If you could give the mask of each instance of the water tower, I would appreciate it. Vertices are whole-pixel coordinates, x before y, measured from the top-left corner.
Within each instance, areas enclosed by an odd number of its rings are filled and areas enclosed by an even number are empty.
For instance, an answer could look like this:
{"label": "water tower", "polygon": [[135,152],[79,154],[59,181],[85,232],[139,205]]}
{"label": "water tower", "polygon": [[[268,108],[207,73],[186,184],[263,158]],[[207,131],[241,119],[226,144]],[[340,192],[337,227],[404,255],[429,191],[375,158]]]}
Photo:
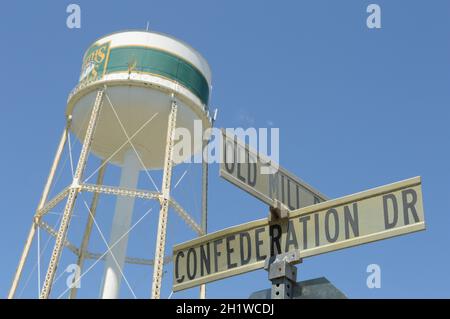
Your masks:
{"label": "water tower", "polygon": [[[168,207],[172,206],[183,219],[200,235],[206,233],[206,210],[207,162],[202,163],[202,221],[200,226],[170,195],[172,169],[175,164],[173,160],[174,130],[180,126],[193,132],[194,120],[201,120],[204,129],[211,127],[212,121],[208,111],[208,102],[211,85],[211,71],[205,59],[192,47],[170,36],[148,31],[127,31],[112,34],[101,38],[94,42],[85,53],[79,83],[69,95],[66,112],[67,124],[62,136],[14,278],[8,298],[13,298],[37,228],[44,227],[56,239],[39,298],[49,298],[62,249],[68,246],[66,239],[77,195],[81,192],[94,192],[91,211],[80,246],[72,249],[77,255],[80,268],[89,252],[87,250],[99,193],[109,193],[117,196],[109,242],[111,248],[105,259],[105,266],[101,298],[118,298],[122,268],[127,261],[126,250],[135,197],[158,200],[160,204],[160,209],[153,269],[152,298],[159,298],[164,260]],[[81,151],[73,176],[73,181],[53,199],[48,200],[49,192],[69,131],[73,132],[82,143]],[[161,191],[155,192],[135,189],[141,170],[163,170]],[[89,152],[102,159],[96,184],[84,184],[83,174]],[[65,204],[59,229],[48,230],[49,226],[43,222],[43,217],[59,202],[64,200]],[[108,163],[121,167],[120,186],[116,187],[102,185],[104,169]],[[206,145],[205,140],[199,147],[197,142],[192,144],[193,153],[198,152]],[[77,289],[73,288],[70,297],[75,297]]]}

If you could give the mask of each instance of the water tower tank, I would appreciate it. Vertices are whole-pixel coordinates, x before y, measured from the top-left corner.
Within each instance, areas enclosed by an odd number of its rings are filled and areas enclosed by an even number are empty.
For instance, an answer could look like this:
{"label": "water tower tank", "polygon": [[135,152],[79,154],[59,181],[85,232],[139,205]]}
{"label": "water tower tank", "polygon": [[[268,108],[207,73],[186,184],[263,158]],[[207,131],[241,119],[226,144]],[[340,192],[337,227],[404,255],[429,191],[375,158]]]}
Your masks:
{"label": "water tower tank", "polygon": [[[91,150],[96,156],[122,166],[128,147],[119,148],[127,142],[123,127],[130,137],[147,121],[157,113],[156,117],[133,140],[133,144],[137,148],[143,163],[147,169],[158,169],[163,167],[166,141],[167,121],[173,93],[176,97],[178,106],[177,119],[177,127],[184,127],[192,132],[195,120],[201,120],[204,128],[210,127],[210,122],[207,115],[208,102],[211,84],[211,71],[205,59],[192,47],[170,36],[148,31],[126,31],[112,34],[101,38],[94,42],[85,53],[79,83],[69,96],[68,100],[67,113],[72,115],[72,130],[81,141],[84,136],[96,95],[98,89],[106,85],[108,98],[105,102],[96,130]],[[193,149],[194,153],[200,149]]]}

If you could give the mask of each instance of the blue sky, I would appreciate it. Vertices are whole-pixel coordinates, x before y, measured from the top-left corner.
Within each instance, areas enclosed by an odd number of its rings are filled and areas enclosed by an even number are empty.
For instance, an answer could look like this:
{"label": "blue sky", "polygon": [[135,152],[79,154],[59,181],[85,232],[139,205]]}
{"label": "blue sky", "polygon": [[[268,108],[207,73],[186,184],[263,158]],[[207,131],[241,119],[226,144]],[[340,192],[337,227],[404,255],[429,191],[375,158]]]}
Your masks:
{"label": "blue sky", "polygon": [[[280,164],[331,198],[335,198],[418,175],[422,176],[426,231],[306,259],[299,267],[299,279],[303,280],[325,276],[351,298],[391,298],[450,297],[449,265],[450,221],[449,171],[450,65],[450,3],[444,0],[422,1],[206,1],[197,1],[76,1],[82,8],[82,29],[70,30],[65,25],[67,1],[11,1],[3,3],[0,12],[0,34],[3,42],[2,51],[0,139],[3,150],[0,158],[2,217],[0,228],[2,259],[0,266],[0,297],[6,296],[63,127],[66,97],[78,80],[82,55],[91,42],[104,34],[125,29],[144,29],[148,20],[152,30],[170,34],[189,43],[201,52],[209,62],[213,73],[213,89],[211,107],[219,109],[218,127],[280,127]],[[213,231],[267,216],[267,208],[261,202],[218,177],[218,165],[211,165],[209,230]],[[246,298],[254,291],[270,287],[266,272],[262,270],[208,284],[208,296],[212,298]],[[129,255],[149,258],[153,256],[157,216],[157,204],[138,200],[134,217],[135,221],[153,206],[153,211],[131,236]],[[189,172],[172,195],[199,219],[200,170],[197,164],[190,167],[176,167],[174,179],[179,178],[186,168]],[[129,266],[125,273],[136,296],[142,298],[150,296],[152,268]],[[20,290],[21,297],[36,298],[38,288],[36,271],[37,247],[33,245]],[[100,261],[82,282],[79,297],[93,298],[98,297],[103,266]],[[172,244],[194,237],[193,233],[172,213],[169,226],[168,253]],[[382,11],[382,30],[369,30],[366,26],[366,7],[371,3],[380,4]],[[99,208],[99,222],[107,237],[114,201],[103,198]],[[78,244],[86,213],[81,202],[76,211],[69,238]],[[381,289],[368,289],[366,267],[373,263],[381,265]],[[61,270],[74,259],[69,252],[64,252],[58,275],[62,274],[54,289],[54,298],[64,290],[65,275]],[[168,265],[161,296],[166,297],[171,293],[171,265]],[[52,194],[68,182],[70,169],[67,163]],[[105,246],[96,232],[90,249],[103,253]],[[177,298],[198,297],[198,288],[173,294]],[[117,184],[118,168],[110,168],[106,183]],[[51,241],[42,258],[41,276],[45,275],[45,263],[53,246]],[[126,298],[134,297],[124,282],[120,293]],[[152,189],[146,177],[142,174],[139,187]],[[93,157],[87,170],[92,171],[99,162]],[[56,223],[58,215],[49,215],[49,223]],[[48,239],[41,233],[41,249]],[[81,200],[90,201],[87,193]],[[80,145],[73,140],[75,151]]]}

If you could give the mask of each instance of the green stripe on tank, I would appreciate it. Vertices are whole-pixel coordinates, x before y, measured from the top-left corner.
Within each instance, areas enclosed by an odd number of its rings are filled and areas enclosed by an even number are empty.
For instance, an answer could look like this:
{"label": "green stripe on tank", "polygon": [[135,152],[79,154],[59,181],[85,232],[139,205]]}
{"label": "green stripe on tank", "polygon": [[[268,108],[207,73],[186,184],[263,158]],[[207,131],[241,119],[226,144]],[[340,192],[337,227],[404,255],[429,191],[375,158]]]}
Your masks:
{"label": "green stripe on tank", "polygon": [[208,84],[204,76],[192,65],[186,61],[169,53],[152,48],[140,47],[120,47],[116,48],[111,48],[106,73],[131,70],[160,75],[178,82],[187,88],[193,93],[206,105],[208,104],[209,94],[209,89]]}

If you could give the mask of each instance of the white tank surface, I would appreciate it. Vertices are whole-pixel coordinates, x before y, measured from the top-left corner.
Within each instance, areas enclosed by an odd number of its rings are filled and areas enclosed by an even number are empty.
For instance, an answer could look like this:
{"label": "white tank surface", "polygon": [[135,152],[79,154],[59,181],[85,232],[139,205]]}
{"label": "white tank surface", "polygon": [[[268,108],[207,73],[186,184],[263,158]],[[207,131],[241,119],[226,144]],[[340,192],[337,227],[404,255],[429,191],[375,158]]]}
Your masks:
{"label": "white tank surface", "polygon": [[[122,126],[130,137],[146,122],[155,115],[153,120],[139,133],[132,140],[144,164],[147,169],[159,169],[163,167],[166,142],[168,117],[171,106],[173,93],[178,105],[177,126],[187,128],[193,136],[194,120],[202,120],[204,128],[210,127],[210,121],[207,115],[209,94],[211,85],[211,73],[208,63],[197,51],[185,43],[167,35],[144,31],[123,31],[100,38],[90,46],[83,58],[83,65],[79,83],[68,98],[67,114],[73,116],[71,129],[81,141],[84,137],[97,90],[106,86],[107,96],[104,100],[91,149],[96,156],[118,165],[122,166],[129,146],[124,147],[119,151],[120,147],[128,141]],[[194,148],[194,153],[201,151]],[[110,101],[114,108],[110,107]]]}

